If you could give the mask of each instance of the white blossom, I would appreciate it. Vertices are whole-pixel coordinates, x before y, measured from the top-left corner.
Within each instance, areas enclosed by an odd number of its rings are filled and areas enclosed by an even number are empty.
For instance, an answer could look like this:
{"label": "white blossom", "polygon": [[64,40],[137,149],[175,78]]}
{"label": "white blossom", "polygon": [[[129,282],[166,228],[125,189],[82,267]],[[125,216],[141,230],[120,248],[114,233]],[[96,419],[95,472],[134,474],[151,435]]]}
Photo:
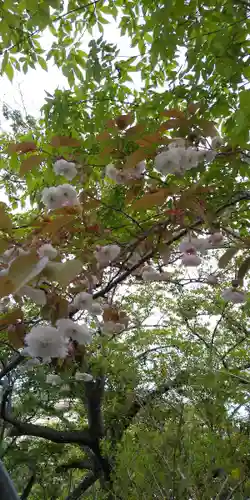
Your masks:
{"label": "white blossom", "polygon": [[46,295],[44,291],[40,289],[37,289],[27,285],[26,285],[19,289],[18,294],[19,296],[23,296],[24,295],[30,298],[34,302],[38,305],[45,305],[46,303]]}
{"label": "white blossom", "polygon": [[48,188],[44,188],[42,192],[42,201],[46,207],[50,210],[54,210],[61,207],[62,205],[62,196],[60,190],[56,187],[52,187]]}
{"label": "white blossom", "polygon": [[97,302],[94,302],[91,307],[89,311],[91,313],[95,315],[99,315],[102,314],[102,309],[101,305]]}
{"label": "white blossom", "polygon": [[83,324],[80,325],[76,323],[70,319],[61,319],[57,320],[56,325],[61,335],[67,338],[71,338],[72,340],[76,341],[81,345],[86,345],[91,343],[92,339],[92,335],[87,325]]}
{"label": "white blossom", "polygon": [[196,267],[200,265],[201,263],[201,259],[196,254],[192,254],[184,253],[181,259],[182,260],[182,264],[187,267]]}
{"label": "white blossom", "polygon": [[90,310],[92,306],[93,300],[93,299],[92,295],[86,292],[80,292],[75,296],[73,304],[78,310]]}
{"label": "white blossom", "polygon": [[217,154],[216,151],[212,150],[213,149],[207,150],[203,149],[205,150],[199,150],[198,152],[199,156],[199,160],[201,161],[205,161],[209,163],[213,161],[215,158]]}
{"label": "white blossom", "polygon": [[105,169],[105,175],[111,179],[116,182],[117,180],[118,171],[117,170],[113,164],[108,164]]}
{"label": "white blossom", "polygon": [[124,183],[130,180],[136,179],[140,179],[141,178],[146,166],[144,161],[142,161],[137,164],[134,168],[121,170],[116,168],[113,164],[108,164],[106,167],[105,171],[105,175],[117,183],[120,184]]}
{"label": "white blossom", "polygon": [[155,159],[155,167],[158,172],[165,174],[169,174],[180,173],[180,164],[182,159],[182,155],[180,152],[180,148],[173,149],[175,148],[165,151],[162,152],[157,155]]}
{"label": "white blossom", "polygon": [[244,292],[231,287],[231,288],[224,289],[222,293],[222,297],[225,301],[229,302],[232,302],[236,304],[245,302],[247,298],[247,294]]}
{"label": "white blossom", "polygon": [[46,377],[46,383],[53,385],[53,386],[60,385],[60,384],[62,381],[61,377],[59,375],[53,374],[48,374]]}
{"label": "white blossom", "polygon": [[184,158],[183,159],[183,164],[184,170],[188,170],[194,167],[197,167],[199,162],[199,154],[196,149],[190,147],[186,149]]}
{"label": "white blossom", "polygon": [[59,185],[57,188],[60,195],[61,201],[61,205],[59,206],[74,206],[79,204],[79,202],[77,198],[77,193],[74,187],[68,184],[62,184],[64,185]]}
{"label": "white blossom", "polygon": [[218,232],[214,232],[216,233],[213,233],[209,236],[208,241],[211,245],[216,245],[220,243],[222,243],[223,239],[223,237],[222,233]]}
{"label": "white blossom", "polygon": [[142,175],[146,168],[146,165],[144,161],[140,161],[133,170],[132,177],[134,179],[139,179]]}
{"label": "white blossom", "polygon": [[75,163],[71,162],[66,161],[68,160],[63,159],[59,159],[54,163],[54,167],[53,168],[56,175],[62,175],[69,180],[71,180],[76,176],[77,172],[75,165]]}
{"label": "white blossom", "polygon": [[75,376],[75,380],[80,381],[89,382],[93,380],[93,376],[91,374],[83,372],[77,371],[76,370]]}
{"label": "white blossom", "polygon": [[101,247],[99,247],[94,253],[95,256],[100,266],[104,267],[116,259],[119,255],[121,250],[119,246],[114,244],[115,245],[110,244],[112,245],[108,245]]}
{"label": "white blossom", "polygon": [[180,244],[179,247],[179,251],[181,252],[185,252],[194,251],[196,249],[195,244],[195,242],[196,238],[192,238],[188,239],[189,238],[184,238]]}
{"label": "white blossom", "polygon": [[56,357],[61,358],[65,358],[67,354],[67,344],[64,338],[60,332],[56,328],[49,326],[34,326],[31,330],[25,337],[26,351],[31,357],[52,358]]}
{"label": "white blossom", "polygon": [[50,244],[46,243],[47,244],[43,244],[38,250],[38,254],[39,252],[40,257],[44,257],[45,256],[52,260],[56,257],[58,253],[56,249]]}
{"label": "white blossom", "polygon": [[208,239],[204,238],[184,238],[180,244],[179,247],[179,251],[182,252],[188,253],[189,252],[193,252],[196,250],[203,252],[209,247]]}
{"label": "white blossom", "polygon": [[185,148],[185,139],[181,138],[175,138],[168,146],[169,149],[178,148],[180,147]]}

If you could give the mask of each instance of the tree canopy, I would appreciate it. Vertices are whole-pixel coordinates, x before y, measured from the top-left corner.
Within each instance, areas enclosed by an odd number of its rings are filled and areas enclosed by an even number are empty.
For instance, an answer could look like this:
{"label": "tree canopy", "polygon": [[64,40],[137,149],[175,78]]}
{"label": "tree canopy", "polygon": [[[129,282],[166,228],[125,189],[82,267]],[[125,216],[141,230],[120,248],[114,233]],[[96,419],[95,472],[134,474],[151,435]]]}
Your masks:
{"label": "tree canopy", "polygon": [[[39,65],[46,71],[48,61],[53,61],[68,79],[70,90],[57,89],[54,94],[48,92],[39,119],[4,107],[3,112],[12,129],[1,134],[1,191],[9,201],[0,203],[0,351],[1,368],[0,457],[9,472],[21,499],[137,499],[246,499],[250,496],[249,413],[249,337],[250,201],[249,176],[250,151],[249,28],[250,6],[247,1],[173,0],[169,2],[79,1],[6,0],[0,8],[1,72],[13,80],[19,70],[25,73]],[[114,21],[138,50],[138,56],[122,58],[115,44],[105,39],[104,25]],[[92,36],[95,27],[101,36],[91,39],[88,52],[82,51],[82,40],[86,31]],[[51,47],[43,48],[43,32],[51,34]],[[142,87],[137,91],[133,85],[133,74],[139,73]]]}

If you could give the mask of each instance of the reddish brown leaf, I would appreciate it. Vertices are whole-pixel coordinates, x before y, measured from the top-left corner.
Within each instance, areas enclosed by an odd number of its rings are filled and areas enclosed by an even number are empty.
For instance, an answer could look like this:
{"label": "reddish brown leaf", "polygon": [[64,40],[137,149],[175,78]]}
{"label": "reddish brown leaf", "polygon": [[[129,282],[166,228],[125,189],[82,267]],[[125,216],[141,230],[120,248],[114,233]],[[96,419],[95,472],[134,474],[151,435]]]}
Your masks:
{"label": "reddish brown leaf", "polygon": [[81,141],[72,137],[64,136],[53,136],[51,140],[51,144],[52,146],[57,148],[61,146],[66,147],[79,147],[82,145]]}
{"label": "reddish brown leaf", "polygon": [[149,134],[138,139],[135,142],[142,147],[146,147],[154,145],[159,146],[157,145],[162,144],[163,141],[162,140],[161,134],[158,132],[153,133],[155,134]]}
{"label": "reddish brown leaf", "polygon": [[135,167],[138,163],[148,157],[149,153],[148,154],[145,148],[139,148],[130,155],[127,157],[126,162],[124,166],[125,170],[127,168],[131,168]]}
{"label": "reddish brown leaf", "polygon": [[186,117],[185,116],[184,112],[181,111],[175,108],[171,108],[173,109],[166,110],[160,113],[162,115],[160,116],[165,116],[169,117],[178,118],[182,119]]}
{"label": "reddish brown leaf", "polygon": [[14,289],[15,288],[13,282],[7,277],[9,276],[0,276],[0,298],[4,297],[12,293],[13,293]]}
{"label": "reddish brown leaf", "polygon": [[40,155],[40,154],[38,155],[34,155],[27,158],[22,161],[20,169],[20,175],[22,176],[29,171],[34,167],[39,165],[45,158],[44,155]]}
{"label": "reddish brown leaf", "polygon": [[182,120],[179,118],[175,119],[169,120],[161,124],[158,130],[160,131],[158,132],[163,132],[167,130],[179,128],[182,124],[186,122],[186,120]]}
{"label": "reddish brown leaf", "polygon": [[132,186],[127,192],[125,198],[125,203],[129,203],[133,200],[134,200],[137,195],[138,195],[142,188],[142,181],[139,181],[141,182],[135,184],[135,183],[133,180]]}
{"label": "reddish brown leaf", "polygon": [[19,323],[15,325],[12,325],[14,326],[8,328],[8,338],[9,342],[14,348],[18,349],[24,346],[24,339],[26,332],[26,328],[24,324],[23,323]]}
{"label": "reddish brown leaf", "polygon": [[117,310],[117,309],[110,307],[111,308],[106,308],[103,313],[103,318],[104,322],[112,321],[115,322],[119,322],[119,313]]}
{"label": "reddish brown leaf", "polygon": [[205,137],[213,137],[218,135],[218,132],[215,127],[215,123],[212,121],[205,120],[201,120],[197,123],[201,130],[202,130]]}
{"label": "reddish brown leaf", "polygon": [[121,115],[116,118],[115,121],[117,125],[120,130],[123,130],[128,127],[128,125],[132,124],[134,120],[133,114],[129,113],[125,115]]}
{"label": "reddish brown leaf", "polygon": [[187,106],[187,111],[192,114],[194,114],[199,108],[200,110],[201,104],[202,103],[197,102],[199,103],[189,103],[188,108]]}
{"label": "reddish brown leaf", "polygon": [[5,314],[0,320],[0,325],[3,326],[14,324],[17,320],[22,319],[23,319],[23,313],[21,309],[17,308]]}
{"label": "reddish brown leaf", "polygon": [[47,223],[43,226],[42,233],[45,233],[55,235],[61,228],[65,228],[70,222],[71,224],[74,219],[74,214],[68,215],[64,214],[66,215],[61,215],[56,218],[50,222]]}
{"label": "reddish brown leaf", "polygon": [[127,130],[125,135],[130,139],[134,139],[132,138],[136,137],[141,134],[145,131],[145,127],[143,125],[139,124],[135,125],[136,126],[131,127]]}
{"label": "reddish brown leaf", "polygon": [[165,201],[167,197],[171,194],[170,190],[166,188],[162,188],[157,191],[153,193],[147,193],[141,198],[137,200],[132,204],[132,208],[137,210],[142,209],[146,209],[151,208],[155,206],[162,205]]}
{"label": "reddish brown leaf", "polygon": [[106,126],[108,129],[112,129],[116,128],[116,121],[117,120],[111,119],[106,122]]}
{"label": "reddish brown leaf", "polygon": [[20,153],[26,153],[31,151],[35,151],[37,148],[36,144],[32,141],[27,141],[23,142],[14,144],[14,143],[8,145],[7,151],[10,153],[15,153],[13,152]]}
{"label": "reddish brown leaf", "polygon": [[111,137],[111,136],[108,131],[104,131],[102,132],[96,136],[96,139],[101,142],[106,141],[112,138]]}

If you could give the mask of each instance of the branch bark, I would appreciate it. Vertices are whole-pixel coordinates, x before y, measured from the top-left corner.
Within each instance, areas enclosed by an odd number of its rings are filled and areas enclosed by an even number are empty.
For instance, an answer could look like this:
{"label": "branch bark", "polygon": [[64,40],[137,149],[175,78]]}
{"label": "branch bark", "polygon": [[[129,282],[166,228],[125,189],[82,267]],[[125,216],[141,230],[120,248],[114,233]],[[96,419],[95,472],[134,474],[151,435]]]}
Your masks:
{"label": "branch bark", "polygon": [[89,474],[85,476],[79,484],[73,491],[65,500],[76,500],[82,496],[99,478],[100,474],[89,473]]}
{"label": "branch bark", "polygon": [[65,470],[76,468],[77,469],[87,469],[92,470],[94,466],[93,467],[93,463],[89,460],[85,459],[87,460],[77,460],[70,462],[66,464],[62,464],[56,468],[56,472],[59,473]]}
{"label": "branch bark", "polygon": [[12,435],[22,435],[40,437],[53,442],[58,443],[70,443],[83,444],[92,448],[93,444],[93,439],[91,438],[88,430],[76,431],[58,431],[48,427],[44,426],[36,425],[29,423],[22,422],[8,413],[6,407],[8,400],[9,392],[7,389],[3,397],[0,411],[0,415],[3,420],[13,425],[14,429],[13,430]]}
{"label": "branch bark", "polygon": [[5,368],[2,369],[0,373],[0,380],[5,376],[19,365],[24,358],[20,353],[19,353],[15,355]]}
{"label": "branch bark", "polygon": [[101,408],[102,400],[104,389],[104,376],[98,378],[95,382],[89,382],[85,384],[85,392],[87,403],[88,420],[89,430],[90,435],[94,439],[99,438],[104,436],[104,426],[102,412]]}
{"label": "branch bark", "polygon": [[20,500],[27,500],[31,492],[31,491],[36,479],[36,472],[33,472],[33,473],[30,478],[20,498]]}

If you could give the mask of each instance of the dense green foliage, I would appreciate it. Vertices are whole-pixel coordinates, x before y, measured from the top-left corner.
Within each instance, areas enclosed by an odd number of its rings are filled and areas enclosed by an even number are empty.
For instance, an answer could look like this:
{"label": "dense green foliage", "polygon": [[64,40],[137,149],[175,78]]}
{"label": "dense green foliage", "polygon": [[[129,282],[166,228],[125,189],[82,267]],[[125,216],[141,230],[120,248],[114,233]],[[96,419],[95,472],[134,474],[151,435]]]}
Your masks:
{"label": "dense green foliage", "polygon": [[[249,330],[250,300],[248,295],[250,200],[249,160],[250,154],[249,25],[250,7],[247,1],[177,0],[157,2],[107,1],[84,2],[80,1],[4,0],[0,10],[2,70],[12,80],[17,72],[40,66],[45,70],[51,59],[68,79],[71,90],[48,94],[39,120],[3,108],[4,115],[11,125],[11,133],[1,135],[1,189],[9,201],[0,205],[0,332],[0,347],[2,396],[0,457],[4,462],[22,499],[41,500],[87,498],[105,500],[167,499],[176,500],[245,499],[250,496],[249,411]],[[84,322],[93,333],[92,342],[81,345],[71,335],[67,357],[54,356],[42,364],[31,365],[22,350],[32,327],[57,326],[57,321],[68,318],[80,325]],[[175,138],[184,141],[183,150],[206,155],[198,163],[181,172],[163,172],[155,167],[160,153],[168,151]],[[138,50],[138,57],[121,58],[116,46],[105,40],[103,26],[114,19]],[[75,203],[60,204],[53,210],[42,194],[44,189],[67,183],[73,186],[77,195]],[[201,266],[185,267],[183,259],[187,252],[179,247],[186,237],[193,243],[206,237],[207,247],[198,249]],[[88,291],[101,308],[101,315],[76,306],[76,295]],[[77,171],[72,181],[57,175],[54,164],[62,158],[75,164]],[[121,252],[102,266],[98,260],[98,248],[116,244]],[[51,244],[57,251],[56,257],[34,272],[43,259],[39,253],[43,244]],[[82,36],[96,27],[100,30],[100,37],[90,41],[88,54],[82,50]],[[44,50],[42,34],[47,28],[54,37],[49,50]],[[133,88],[133,75],[138,71],[142,82],[140,91]],[[108,164],[115,164],[118,182],[108,175]],[[142,274],[149,265],[156,277],[147,281]],[[133,177],[138,164],[143,161],[146,169],[137,178]],[[59,385],[50,385],[47,375],[60,375]],[[233,303],[236,292],[243,298],[240,304]],[[110,321],[113,329],[108,335],[105,327]],[[77,379],[77,372],[85,373],[85,380]],[[229,301],[223,292],[231,287]],[[196,249],[192,247],[190,255],[196,257]],[[185,61],[180,65],[180,52]]]}

